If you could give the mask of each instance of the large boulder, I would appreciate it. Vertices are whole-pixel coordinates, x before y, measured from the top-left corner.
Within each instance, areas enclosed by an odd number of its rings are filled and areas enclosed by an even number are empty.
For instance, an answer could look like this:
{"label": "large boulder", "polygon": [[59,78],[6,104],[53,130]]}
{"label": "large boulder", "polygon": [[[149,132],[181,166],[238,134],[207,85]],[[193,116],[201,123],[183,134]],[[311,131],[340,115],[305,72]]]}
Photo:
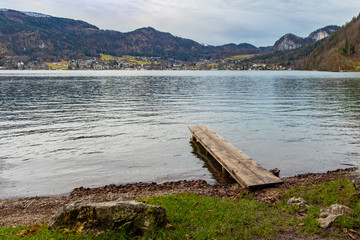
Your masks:
{"label": "large boulder", "polygon": [[55,229],[60,228],[82,230],[88,230],[96,232],[100,232],[108,229],[117,231],[125,229],[131,234],[141,234],[150,231],[156,227],[165,225],[167,220],[165,209],[159,206],[153,206],[134,201],[119,201],[105,202],[96,203],[85,201],[79,201],[71,203],[63,207],[54,215],[50,221],[49,226],[50,229]]}
{"label": "large boulder", "polygon": [[349,207],[342,205],[336,204],[334,204],[329,207],[322,210],[321,210],[320,214],[320,218],[318,220],[319,223],[322,228],[328,228],[335,219],[340,216],[351,213],[351,209]]}
{"label": "large boulder", "polygon": [[357,192],[357,194],[359,194],[360,196],[360,170],[358,167],[358,169],[354,171],[351,174],[350,172],[350,177],[355,188]]}

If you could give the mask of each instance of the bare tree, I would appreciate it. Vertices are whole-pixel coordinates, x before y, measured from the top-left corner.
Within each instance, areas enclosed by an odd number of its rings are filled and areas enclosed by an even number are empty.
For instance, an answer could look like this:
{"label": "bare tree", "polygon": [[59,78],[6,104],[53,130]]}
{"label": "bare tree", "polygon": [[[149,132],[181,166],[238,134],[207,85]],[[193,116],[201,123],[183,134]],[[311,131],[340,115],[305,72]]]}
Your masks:
{"label": "bare tree", "polygon": [[4,58],[6,53],[5,49],[2,47],[0,47],[0,60]]}

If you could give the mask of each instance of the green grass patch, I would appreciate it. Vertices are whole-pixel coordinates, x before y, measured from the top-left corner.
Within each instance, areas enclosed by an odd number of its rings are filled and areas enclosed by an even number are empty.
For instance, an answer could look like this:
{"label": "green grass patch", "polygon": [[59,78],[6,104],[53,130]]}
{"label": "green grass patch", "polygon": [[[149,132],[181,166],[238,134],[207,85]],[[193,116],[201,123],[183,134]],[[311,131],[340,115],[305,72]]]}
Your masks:
{"label": "green grass patch", "polygon": [[120,57],[117,58],[119,59],[123,59],[124,60],[125,59],[130,60],[134,60],[136,59],[132,56],[128,55],[124,55]]}
{"label": "green grass patch", "polygon": [[343,179],[341,180],[337,180],[326,183],[322,185],[309,186],[303,187],[296,187],[283,194],[285,199],[287,199],[294,196],[297,197],[301,196],[303,198],[311,205],[316,205],[320,207],[325,207],[329,206],[333,204],[348,204],[351,197],[357,193],[351,181]]}
{"label": "green grass patch", "polygon": [[[263,203],[253,200],[253,195],[244,193],[241,199],[225,199],[188,194],[179,194],[138,200],[147,204],[163,206],[166,210],[168,218],[168,225],[136,239],[277,239],[280,234],[287,234],[296,229],[306,236],[320,235],[325,237],[329,236],[343,238],[346,234],[342,233],[343,228],[359,231],[360,227],[360,199],[355,194],[355,190],[350,180],[336,180],[322,185],[297,187],[285,192],[279,192],[283,199],[280,203],[273,205]],[[98,235],[91,233],[59,230],[55,231],[48,230],[46,225],[37,226],[10,228],[0,227],[0,239],[128,239],[132,239],[126,232],[117,233],[109,231]],[[335,203],[347,205],[352,209],[352,213],[336,219],[335,224],[335,230],[330,232],[322,229],[316,219],[320,216],[320,210]],[[310,207],[301,207],[287,206],[287,200],[292,197],[303,197],[308,203]]]}
{"label": "green grass patch", "polygon": [[101,60],[103,61],[107,61],[114,60],[119,61],[121,62],[126,60],[127,61],[134,65],[148,65],[152,63],[150,62],[141,60],[141,57],[139,58],[138,59],[132,56],[128,55],[124,55],[120,57],[116,57],[111,55],[101,54]]}
{"label": "green grass patch", "polygon": [[250,58],[255,56],[258,54],[249,54],[245,55],[235,55],[228,58],[226,59],[235,59],[239,60],[241,59]]}
{"label": "green grass patch", "polygon": [[[165,228],[158,229],[141,237],[141,239],[247,239],[256,238],[274,239],[279,231],[284,230],[288,227],[287,222],[287,216],[282,209],[255,201],[249,200],[237,200],[200,196],[192,194],[181,194],[140,200],[144,203],[163,206],[167,211],[169,223]],[[50,231],[44,225],[39,227],[0,228],[0,235],[5,239],[129,239],[126,233],[120,233],[106,232],[97,236],[92,233],[81,233],[66,231]]]}
{"label": "green grass patch", "polygon": [[91,232],[80,232],[65,230],[60,230],[52,231],[48,229],[46,225],[39,226],[24,226],[13,228],[8,228],[0,227],[0,239],[3,240],[23,239],[30,240],[36,240],[69,239],[73,240],[90,239],[102,239],[106,240],[127,239],[131,238],[129,237],[126,232],[116,232],[108,231],[97,235]]}
{"label": "green grass patch", "polygon": [[101,60],[103,61],[116,60],[117,58],[113,56],[104,54],[101,54]]}
{"label": "green grass patch", "polygon": [[[314,234],[326,235],[326,232],[320,228],[319,224],[316,219],[320,217],[320,210],[335,204],[342,204],[352,208],[352,214],[337,218],[335,222],[339,228],[354,229],[360,229],[360,204],[359,197],[356,197],[356,191],[351,181],[342,179],[333,181],[320,185],[293,188],[286,193],[282,192],[284,200],[277,206],[287,210],[288,213],[294,216],[305,210],[306,214],[303,219],[299,218],[293,222],[302,225],[299,229],[305,232]],[[309,208],[299,208],[286,206],[287,200],[292,197],[302,197],[309,204]]]}
{"label": "green grass patch", "polygon": [[351,67],[349,68],[353,71],[359,72],[360,70],[360,62],[351,62]]}
{"label": "green grass patch", "polygon": [[215,63],[211,63],[213,64],[208,64],[205,66],[213,68],[217,68],[219,64]]}
{"label": "green grass patch", "polygon": [[256,201],[246,200],[218,199],[220,198],[199,196],[191,194],[184,194],[180,195],[175,195],[143,200],[144,203],[163,206],[167,211],[167,213],[171,227],[145,237],[165,239],[209,239],[213,238],[218,239],[236,239],[267,238],[273,238],[278,232],[287,228],[287,217],[282,210],[271,205],[264,204]]}
{"label": "green grass patch", "polygon": [[51,68],[53,70],[68,70],[68,68],[69,62],[63,61],[56,63],[45,62],[45,64]]}
{"label": "green grass patch", "polygon": [[143,61],[139,60],[135,60],[137,61],[133,61],[130,63],[137,65],[148,65],[152,63],[150,62]]}

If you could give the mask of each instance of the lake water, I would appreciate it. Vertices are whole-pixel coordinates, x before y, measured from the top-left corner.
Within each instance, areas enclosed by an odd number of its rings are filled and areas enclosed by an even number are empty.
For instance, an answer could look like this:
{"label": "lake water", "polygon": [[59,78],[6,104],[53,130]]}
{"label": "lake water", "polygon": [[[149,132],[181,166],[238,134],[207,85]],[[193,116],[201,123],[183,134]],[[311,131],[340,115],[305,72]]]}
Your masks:
{"label": "lake water", "polygon": [[255,72],[251,71],[47,71],[0,71],[0,198],[65,194],[78,186],[91,187],[132,182],[159,182],[187,179],[204,179],[212,183],[216,181],[204,161],[196,155],[190,141],[189,125],[206,125],[266,168],[280,168],[282,177],[309,172],[319,172],[360,165],[360,73],[335,73],[284,71]]}

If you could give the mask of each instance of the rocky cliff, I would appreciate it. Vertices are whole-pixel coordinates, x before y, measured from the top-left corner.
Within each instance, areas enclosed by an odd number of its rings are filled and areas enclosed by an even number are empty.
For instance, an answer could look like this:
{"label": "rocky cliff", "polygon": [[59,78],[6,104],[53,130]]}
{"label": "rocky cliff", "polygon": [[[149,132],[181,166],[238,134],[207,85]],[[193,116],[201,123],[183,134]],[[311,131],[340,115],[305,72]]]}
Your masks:
{"label": "rocky cliff", "polygon": [[309,34],[309,36],[305,38],[300,37],[290,33],[283,36],[277,41],[275,43],[273,47],[273,51],[283,51],[290,50],[302,47],[310,43],[314,43],[315,42],[323,39],[329,36],[341,27],[333,25],[330,25],[323,28],[317,30]]}
{"label": "rocky cliff", "polygon": [[277,41],[275,43],[272,50],[275,51],[282,51],[294,49],[302,47],[305,43],[305,41],[304,39],[293,34],[290,34],[290,33],[283,36]]}

